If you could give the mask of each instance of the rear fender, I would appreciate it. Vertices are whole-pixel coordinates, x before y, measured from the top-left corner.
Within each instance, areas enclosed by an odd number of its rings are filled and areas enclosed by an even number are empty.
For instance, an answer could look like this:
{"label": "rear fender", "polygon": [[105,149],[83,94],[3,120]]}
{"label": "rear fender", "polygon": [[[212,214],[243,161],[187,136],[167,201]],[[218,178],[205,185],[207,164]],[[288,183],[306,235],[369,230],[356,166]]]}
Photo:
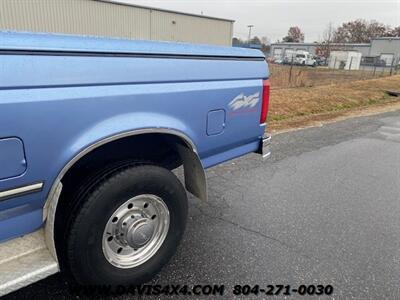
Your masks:
{"label": "rear fender", "polygon": [[[134,115],[129,114],[106,120],[90,129],[75,140],[70,149],[81,149],[63,168],[58,175],[51,188],[47,198],[43,212],[43,218],[46,222],[45,229],[46,242],[48,247],[55,259],[57,259],[54,237],[54,231],[55,217],[59,198],[62,191],[62,179],[69,169],[83,157],[95,149],[110,142],[127,137],[150,133],[157,133],[177,136],[182,142],[175,145],[183,163],[186,189],[194,195],[202,200],[207,200],[207,186],[205,172],[203,167],[194,142],[187,134],[183,133],[185,129],[190,132],[190,130],[177,120],[163,116],[157,116],[157,123],[165,126],[150,127],[145,125],[145,121],[154,120],[154,116]],[[124,128],[128,123],[132,124],[132,119],[136,125],[141,123],[143,128],[132,130],[127,130]],[[104,137],[106,133],[108,136]],[[93,142],[88,143],[89,140]]]}

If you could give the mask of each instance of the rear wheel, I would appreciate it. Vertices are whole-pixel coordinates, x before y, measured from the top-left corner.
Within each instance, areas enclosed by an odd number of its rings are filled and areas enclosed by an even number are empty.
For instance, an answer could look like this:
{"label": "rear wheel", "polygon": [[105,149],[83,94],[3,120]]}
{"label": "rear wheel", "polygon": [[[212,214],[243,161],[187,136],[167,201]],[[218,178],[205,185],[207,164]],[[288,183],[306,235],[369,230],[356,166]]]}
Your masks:
{"label": "rear wheel", "polygon": [[176,176],[166,169],[156,166],[142,165],[119,169],[91,185],[90,191],[81,194],[80,204],[68,226],[65,258],[74,278],[81,284],[139,284],[150,280],[168,261],[175,252],[184,231],[187,215],[187,199],[186,192]]}

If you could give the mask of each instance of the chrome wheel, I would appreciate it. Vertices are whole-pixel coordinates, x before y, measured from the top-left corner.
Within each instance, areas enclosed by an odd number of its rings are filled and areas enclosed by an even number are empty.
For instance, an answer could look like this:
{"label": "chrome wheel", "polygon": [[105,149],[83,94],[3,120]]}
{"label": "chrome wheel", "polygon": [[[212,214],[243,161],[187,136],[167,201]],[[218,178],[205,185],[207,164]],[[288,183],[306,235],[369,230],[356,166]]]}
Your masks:
{"label": "chrome wheel", "polygon": [[130,199],[120,206],[112,215],[107,223],[103,234],[102,247],[105,258],[113,265],[120,268],[132,268],[141,265],[152,257],[159,250],[167,235],[170,222],[170,217],[168,208],[162,199],[158,196],[147,194],[143,194]]}

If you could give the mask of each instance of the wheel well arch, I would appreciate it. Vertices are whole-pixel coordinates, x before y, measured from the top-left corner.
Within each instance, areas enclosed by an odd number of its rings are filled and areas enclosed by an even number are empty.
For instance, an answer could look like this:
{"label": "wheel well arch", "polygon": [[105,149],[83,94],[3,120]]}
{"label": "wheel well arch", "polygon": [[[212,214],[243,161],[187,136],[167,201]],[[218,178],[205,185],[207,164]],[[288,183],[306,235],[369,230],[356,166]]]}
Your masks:
{"label": "wheel well arch", "polygon": [[[184,165],[185,185],[187,190],[202,200],[207,200],[207,186],[205,173],[198,155],[196,147],[193,141],[183,133],[167,129],[146,129],[121,133],[108,137],[89,146],[80,152],[71,160],[67,163],[57,177],[50,190],[47,198],[43,212],[43,219],[46,221],[45,226],[45,234],[47,246],[57,260],[57,254],[55,244],[55,222],[57,211],[61,207],[59,201],[66,201],[62,194],[67,191],[72,187],[84,176],[101,169],[101,167],[114,161],[120,161],[126,159],[136,159],[160,165],[169,169],[172,169],[180,165]],[[153,149],[157,149],[157,151],[150,151]]]}

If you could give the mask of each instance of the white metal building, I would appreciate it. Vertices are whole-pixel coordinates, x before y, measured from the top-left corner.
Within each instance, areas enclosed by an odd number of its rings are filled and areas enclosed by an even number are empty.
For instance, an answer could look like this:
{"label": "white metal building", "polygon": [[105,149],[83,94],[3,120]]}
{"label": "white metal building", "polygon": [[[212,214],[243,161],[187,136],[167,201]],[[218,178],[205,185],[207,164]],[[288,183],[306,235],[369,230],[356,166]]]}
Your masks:
{"label": "white metal building", "polygon": [[[372,39],[370,43],[364,43],[360,44],[354,43],[332,43],[331,46],[332,51],[355,51],[361,53],[362,57],[367,58],[375,58],[380,61],[388,67],[399,62],[400,62],[400,37],[381,37]],[[273,43],[271,46],[271,57],[274,59],[282,59],[286,56],[292,55],[293,51],[301,51],[299,50],[307,51],[314,55],[318,55],[320,45],[317,43]]]}
{"label": "white metal building", "polygon": [[[289,43],[283,42],[285,43],[271,43],[271,54],[273,58],[284,58],[286,52],[299,51],[306,51],[314,55],[318,55],[318,48],[321,46],[317,43]],[[367,43],[362,44],[354,43],[350,43],[346,44],[342,43],[332,43],[331,46],[333,50],[344,51],[355,51],[359,52],[364,56],[368,55],[370,51],[371,44]]]}
{"label": "white metal building", "polygon": [[381,60],[383,60],[388,67],[396,62],[400,62],[400,37],[382,37],[380,38],[376,38],[371,41],[371,45],[370,56],[379,56]]}
{"label": "white metal building", "polygon": [[354,70],[359,70],[361,61],[362,54],[360,52],[352,51],[332,51],[330,52],[329,63],[329,68],[335,69]]}
{"label": "white metal building", "polygon": [[91,35],[135,39],[173,41],[232,46],[233,20],[172,11],[105,0],[0,0],[0,30],[11,30]]}

